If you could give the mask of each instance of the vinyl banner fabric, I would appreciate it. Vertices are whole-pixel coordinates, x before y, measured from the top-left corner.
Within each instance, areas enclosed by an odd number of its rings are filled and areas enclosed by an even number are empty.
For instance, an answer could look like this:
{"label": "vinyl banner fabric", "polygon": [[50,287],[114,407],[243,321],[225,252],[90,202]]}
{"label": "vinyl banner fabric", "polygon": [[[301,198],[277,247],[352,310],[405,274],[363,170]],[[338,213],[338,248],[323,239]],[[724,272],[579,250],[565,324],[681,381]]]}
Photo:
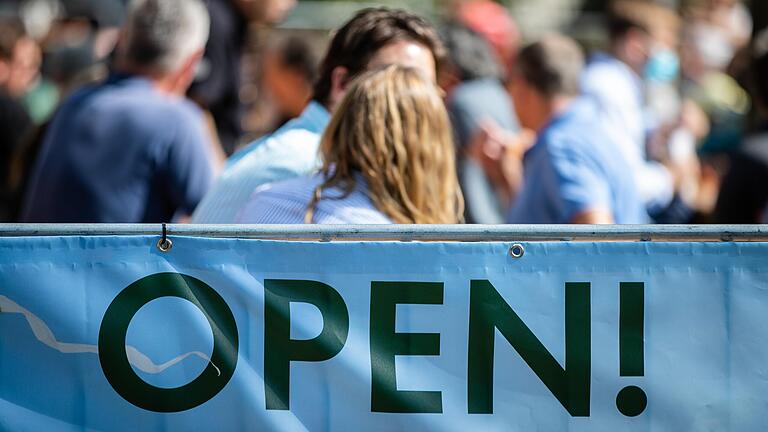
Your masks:
{"label": "vinyl banner fabric", "polygon": [[53,237],[0,239],[0,431],[188,431],[357,431],[429,430],[574,431],[766,431],[768,423],[768,243],[618,243],[576,242],[526,243],[512,252],[510,243],[290,242],[175,237],[168,253],[156,249],[157,237]]}

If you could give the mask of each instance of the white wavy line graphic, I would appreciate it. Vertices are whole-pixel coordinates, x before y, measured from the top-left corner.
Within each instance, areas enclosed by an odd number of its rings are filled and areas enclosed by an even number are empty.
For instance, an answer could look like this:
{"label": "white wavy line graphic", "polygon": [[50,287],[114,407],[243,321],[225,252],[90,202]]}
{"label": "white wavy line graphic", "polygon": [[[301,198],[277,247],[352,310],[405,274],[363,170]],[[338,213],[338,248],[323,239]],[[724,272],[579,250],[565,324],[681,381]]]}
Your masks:
{"label": "white wavy line graphic", "polygon": [[[59,342],[45,322],[28,310],[19,305],[5,296],[0,295],[0,313],[14,313],[23,315],[37,340],[47,346],[65,354],[93,353],[98,355],[98,346],[94,345]],[[217,375],[221,375],[220,369],[211,361],[210,357],[199,351],[188,352],[159,365],[154,363],[149,357],[132,346],[126,345],[126,353],[129,363],[143,372],[151,374],[158,374],[191,356],[196,356],[211,364],[217,370]]]}

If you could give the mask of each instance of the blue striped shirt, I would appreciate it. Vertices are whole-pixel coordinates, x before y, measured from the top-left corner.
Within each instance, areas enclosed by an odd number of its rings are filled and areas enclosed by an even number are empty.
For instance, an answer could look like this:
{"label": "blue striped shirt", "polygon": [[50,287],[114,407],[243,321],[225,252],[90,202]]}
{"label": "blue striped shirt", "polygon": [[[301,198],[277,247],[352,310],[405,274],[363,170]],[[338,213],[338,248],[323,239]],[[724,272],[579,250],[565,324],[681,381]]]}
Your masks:
{"label": "blue striped shirt", "polygon": [[[323,182],[321,174],[297,178],[259,188],[237,218],[237,223],[254,224],[303,224],[308,206],[317,187]],[[357,179],[355,191],[343,198],[343,191],[337,188],[323,190],[323,198],[318,202],[312,223],[325,225],[340,224],[356,225],[375,224],[384,225],[393,223],[390,219],[376,208],[367,193],[367,188],[362,178]]]}
{"label": "blue striped shirt", "polygon": [[231,157],[217,183],[205,197],[194,213],[191,223],[206,224],[233,224],[239,212],[248,201],[256,188],[262,185],[296,177],[314,172],[319,168],[318,148],[321,136],[330,119],[330,114],[323,106],[315,102],[311,102],[301,116],[291,121],[276,132],[251,144]]}

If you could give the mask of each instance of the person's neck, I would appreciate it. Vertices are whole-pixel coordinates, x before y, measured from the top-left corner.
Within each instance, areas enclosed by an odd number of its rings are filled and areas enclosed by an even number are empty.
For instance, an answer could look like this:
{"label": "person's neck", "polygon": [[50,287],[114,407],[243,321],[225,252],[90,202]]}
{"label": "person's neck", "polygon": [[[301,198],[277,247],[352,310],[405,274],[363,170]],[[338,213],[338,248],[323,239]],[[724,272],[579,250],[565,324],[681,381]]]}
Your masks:
{"label": "person's neck", "polygon": [[553,117],[557,116],[568,110],[568,109],[576,98],[576,96],[567,95],[560,95],[553,97],[550,101],[550,107],[551,113]]}
{"label": "person's neck", "polygon": [[144,68],[131,67],[130,65],[119,65],[116,69],[118,73],[143,78],[149,81],[154,89],[161,93],[169,95],[178,96],[179,94],[176,84],[176,80],[169,74],[163,74]]}
{"label": "person's neck", "polygon": [[543,129],[551,122],[563,113],[567,111],[576,98],[575,96],[558,95],[551,98],[547,101],[545,114],[542,118],[539,125],[534,129],[540,131]]}
{"label": "person's neck", "polygon": [[611,51],[611,55],[616,59],[627,66],[631,70],[637,75],[641,75],[643,66],[635,63],[620,45],[616,45]]}
{"label": "person's neck", "polygon": [[156,90],[162,93],[172,96],[183,96],[187,92],[183,89],[181,89],[176,78],[168,76],[164,76],[160,77],[155,77],[152,81]]}
{"label": "person's neck", "polygon": [[335,109],[338,104],[331,101],[329,97],[328,100],[324,101],[319,100],[314,98],[310,101],[318,102],[317,103],[324,108],[327,112],[331,113],[335,112]]}

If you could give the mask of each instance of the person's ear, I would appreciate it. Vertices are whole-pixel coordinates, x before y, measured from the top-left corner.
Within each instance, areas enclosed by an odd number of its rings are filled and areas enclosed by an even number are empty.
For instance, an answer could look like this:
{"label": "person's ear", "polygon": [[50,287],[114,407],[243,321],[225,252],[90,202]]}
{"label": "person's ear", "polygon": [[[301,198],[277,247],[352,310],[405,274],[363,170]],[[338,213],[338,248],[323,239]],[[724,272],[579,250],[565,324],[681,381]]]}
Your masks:
{"label": "person's ear", "polygon": [[127,35],[127,31],[125,27],[120,27],[118,33],[115,43],[114,52],[114,66],[119,69],[127,67],[125,63],[125,52],[127,48],[126,45],[128,39]]}
{"label": "person's ear", "polygon": [[93,51],[96,58],[100,60],[109,57],[115,50],[124,32],[119,28],[113,27],[100,30],[96,33],[93,44]]}
{"label": "person's ear", "polygon": [[438,85],[443,91],[446,95],[450,95],[455,88],[462,82],[454,67],[444,67],[440,72],[438,76]]}
{"label": "person's ear", "polygon": [[180,95],[184,95],[192,84],[196,76],[197,71],[204,54],[204,50],[200,49],[190,56],[176,74],[173,85],[173,92]]}
{"label": "person's ear", "polygon": [[346,93],[349,76],[348,68],[342,66],[338,66],[331,72],[331,88],[329,104],[334,107],[341,101]]}

